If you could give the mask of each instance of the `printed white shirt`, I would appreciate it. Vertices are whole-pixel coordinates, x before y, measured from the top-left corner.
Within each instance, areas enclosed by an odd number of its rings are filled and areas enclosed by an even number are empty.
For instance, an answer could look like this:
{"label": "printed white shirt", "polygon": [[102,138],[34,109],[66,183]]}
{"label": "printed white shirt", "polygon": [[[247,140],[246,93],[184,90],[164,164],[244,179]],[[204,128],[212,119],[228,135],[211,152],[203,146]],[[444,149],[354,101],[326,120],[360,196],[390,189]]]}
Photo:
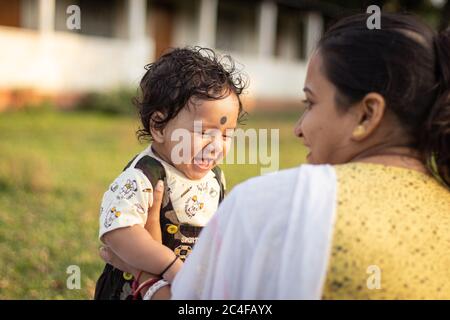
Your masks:
{"label": "printed white shirt", "polygon": [[217,210],[220,196],[220,186],[213,172],[209,171],[201,180],[190,180],[180,171],[154,154],[149,146],[134,159],[130,166],[117,177],[103,196],[100,212],[100,220],[99,237],[101,241],[103,234],[116,229],[137,225],[144,227],[146,222],[148,209],[152,204],[153,185],[140,169],[135,168],[136,163],[143,157],[147,155],[156,159],[163,165],[166,174],[163,207],[170,200],[174,209],[176,217],[180,224],[184,224],[201,227],[205,226]]}

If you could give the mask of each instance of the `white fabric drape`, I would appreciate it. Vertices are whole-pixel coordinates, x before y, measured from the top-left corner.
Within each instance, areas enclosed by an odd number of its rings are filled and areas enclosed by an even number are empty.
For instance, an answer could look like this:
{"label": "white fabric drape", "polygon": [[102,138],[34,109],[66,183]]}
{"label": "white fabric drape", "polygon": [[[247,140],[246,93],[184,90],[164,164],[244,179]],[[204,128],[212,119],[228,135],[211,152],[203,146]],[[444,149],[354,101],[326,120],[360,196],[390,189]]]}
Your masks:
{"label": "white fabric drape", "polygon": [[303,165],[299,167],[251,179],[239,185],[227,196],[215,215],[201,234],[199,240],[172,285],[172,299],[321,299],[322,287],[325,280],[328,259],[331,248],[336,202],[337,184],[335,172],[331,165]]}

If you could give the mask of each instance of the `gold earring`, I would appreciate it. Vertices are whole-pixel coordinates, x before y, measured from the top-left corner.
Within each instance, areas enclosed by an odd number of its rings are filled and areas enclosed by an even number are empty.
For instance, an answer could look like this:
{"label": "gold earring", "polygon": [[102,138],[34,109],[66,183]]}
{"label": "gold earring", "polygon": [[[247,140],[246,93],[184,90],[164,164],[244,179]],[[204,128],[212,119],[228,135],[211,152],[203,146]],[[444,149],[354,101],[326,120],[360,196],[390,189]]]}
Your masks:
{"label": "gold earring", "polygon": [[352,134],[354,138],[355,137],[356,138],[360,137],[365,134],[365,130],[364,126],[360,125],[358,125],[355,129]]}

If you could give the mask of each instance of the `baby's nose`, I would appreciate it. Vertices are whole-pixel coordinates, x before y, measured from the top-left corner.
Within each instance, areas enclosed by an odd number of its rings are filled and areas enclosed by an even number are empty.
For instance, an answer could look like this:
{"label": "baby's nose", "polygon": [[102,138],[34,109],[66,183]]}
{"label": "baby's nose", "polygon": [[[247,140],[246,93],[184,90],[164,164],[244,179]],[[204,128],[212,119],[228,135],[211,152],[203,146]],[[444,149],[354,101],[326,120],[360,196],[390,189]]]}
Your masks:
{"label": "baby's nose", "polygon": [[207,148],[209,152],[208,156],[212,157],[216,157],[219,154],[223,152],[224,143],[223,142],[222,137],[219,137],[215,136],[208,145]]}

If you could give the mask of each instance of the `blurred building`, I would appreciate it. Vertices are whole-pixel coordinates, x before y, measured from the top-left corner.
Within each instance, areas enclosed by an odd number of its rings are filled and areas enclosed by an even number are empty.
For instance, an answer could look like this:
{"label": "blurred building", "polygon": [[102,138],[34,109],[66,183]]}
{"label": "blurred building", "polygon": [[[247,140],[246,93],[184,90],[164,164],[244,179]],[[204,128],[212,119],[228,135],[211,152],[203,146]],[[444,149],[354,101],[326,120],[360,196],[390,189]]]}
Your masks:
{"label": "blurred building", "polygon": [[[41,96],[68,97],[79,95],[89,91],[114,89],[120,87],[136,87],[144,71],[144,65],[152,61],[170,47],[199,45],[214,48],[223,53],[231,54],[243,67],[244,72],[249,75],[248,101],[261,105],[298,103],[304,78],[307,58],[323,30],[323,13],[302,5],[302,1],[248,0],[91,0],[0,0],[0,107],[10,104],[19,104],[23,101],[37,99]],[[81,8],[81,30],[69,30],[66,23],[71,14],[66,11],[73,3]]]}

